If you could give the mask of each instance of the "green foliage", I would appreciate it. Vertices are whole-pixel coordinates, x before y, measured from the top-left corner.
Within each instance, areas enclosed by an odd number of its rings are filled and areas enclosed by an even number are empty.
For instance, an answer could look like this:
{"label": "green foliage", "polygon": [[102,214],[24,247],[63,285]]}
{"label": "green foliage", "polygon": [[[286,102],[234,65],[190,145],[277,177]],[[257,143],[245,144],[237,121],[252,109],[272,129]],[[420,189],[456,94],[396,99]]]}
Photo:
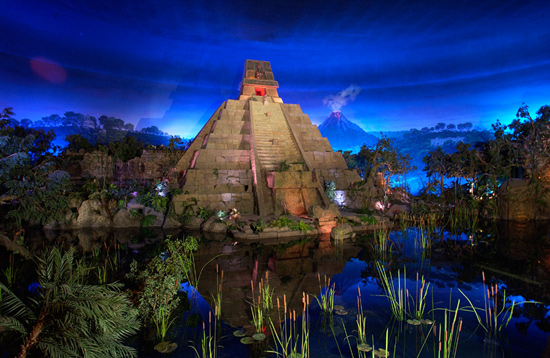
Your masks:
{"label": "green foliage", "polygon": [[194,215],[194,211],[193,207],[197,205],[197,199],[195,198],[190,198],[189,201],[185,200],[181,202],[182,208],[182,212],[177,219],[183,224],[186,224],[190,222],[190,218]]}
{"label": "green foliage", "polygon": [[256,233],[262,232],[264,229],[266,225],[265,221],[262,219],[258,219],[258,220],[250,225],[252,230]]}
{"label": "green foliage", "polygon": [[277,171],[280,172],[285,172],[289,170],[290,168],[290,164],[287,164],[285,159],[284,161],[282,161],[278,164],[278,168]]}
{"label": "green foliage", "polygon": [[80,134],[70,134],[65,137],[65,139],[68,143],[68,145],[67,149],[72,152],[77,152],[81,149],[82,149],[86,152],[90,152],[93,146],[92,145],[89,140]]}
{"label": "green foliage", "polygon": [[298,226],[291,226],[291,229],[294,230],[298,230],[304,233],[305,233],[308,231],[313,230],[313,227],[310,225],[300,220],[297,225]]}
{"label": "green foliage", "polygon": [[199,207],[198,211],[197,212],[197,216],[202,219],[205,220],[213,216],[214,215],[214,211],[206,207]]}
{"label": "green foliage", "polygon": [[4,196],[12,205],[6,217],[14,219],[18,226],[23,220],[44,223],[54,220],[62,220],[68,210],[69,199],[65,194],[66,190],[70,188],[70,178],[68,173],[60,170],[56,170],[56,158],[51,154],[58,149],[51,145],[55,136],[52,131],[47,133],[43,131],[10,124],[13,114],[10,108],[6,108],[0,114],[0,196]]}
{"label": "green foliage", "polygon": [[351,168],[356,168],[360,170],[364,179],[374,177],[378,173],[382,173],[387,182],[391,176],[398,175],[403,175],[416,169],[411,163],[412,157],[408,154],[402,154],[394,145],[391,139],[383,135],[374,148],[369,148],[364,144],[358,154],[352,154],[348,152],[343,153],[346,161]]}
{"label": "green foliage", "polygon": [[378,220],[371,214],[367,215],[360,215],[358,216],[359,218],[362,223],[366,223],[370,225],[373,225],[378,223]]}
{"label": "green foliage", "polygon": [[336,196],[335,191],[335,183],[332,181],[325,181],[324,184],[324,190],[325,194],[327,197],[331,202],[334,201],[334,200]]}
{"label": "green foliage", "polygon": [[138,356],[135,349],[124,345],[123,341],[128,337],[135,334],[139,328],[139,322],[136,311],[128,297],[122,291],[122,284],[92,285],[82,284],[87,280],[81,276],[85,271],[76,269],[73,249],[63,253],[57,248],[46,251],[44,259],[38,258],[38,279],[41,289],[40,298],[23,300],[18,297],[5,286],[0,284],[2,295],[1,305],[0,334],[14,332],[21,338],[26,338],[21,346],[20,358],[33,354],[38,350],[46,357],[84,356],[89,357],[104,357],[109,356],[132,357]]}
{"label": "green foliage", "polygon": [[412,202],[410,206],[410,212],[411,216],[419,217],[423,216],[428,215],[431,213],[431,209],[429,205],[423,202]]}
{"label": "green foliage", "polygon": [[131,264],[131,271],[128,277],[135,280],[140,289],[138,293],[139,311],[144,323],[153,323],[159,327],[164,327],[164,336],[172,321],[172,314],[180,301],[178,293],[181,282],[192,278],[195,272],[193,254],[198,248],[197,240],[190,235],[181,239],[166,239],[162,245],[163,253],[154,257],[144,268],[139,266],[135,261]]}
{"label": "green foliage", "polygon": [[278,219],[270,221],[267,226],[270,227],[276,227],[280,228],[287,227],[294,231],[298,231],[298,230],[305,233],[306,232],[312,230],[313,228],[312,226],[302,221],[301,219],[298,223],[293,220],[284,216],[282,216],[278,218]]}
{"label": "green foliage", "polygon": [[126,162],[131,159],[141,156],[142,152],[145,147],[144,143],[131,136],[126,136],[122,141],[118,141],[110,143],[109,147],[114,157]]}
{"label": "green foliage", "polygon": [[150,214],[147,215],[143,215],[140,222],[140,226],[143,228],[145,228],[151,226],[154,222],[157,216]]}
{"label": "green foliage", "polygon": [[151,184],[148,191],[139,195],[137,199],[139,203],[145,206],[153,208],[156,212],[161,213],[165,213],[168,207],[169,196],[166,190],[165,184],[159,181],[156,181]]}

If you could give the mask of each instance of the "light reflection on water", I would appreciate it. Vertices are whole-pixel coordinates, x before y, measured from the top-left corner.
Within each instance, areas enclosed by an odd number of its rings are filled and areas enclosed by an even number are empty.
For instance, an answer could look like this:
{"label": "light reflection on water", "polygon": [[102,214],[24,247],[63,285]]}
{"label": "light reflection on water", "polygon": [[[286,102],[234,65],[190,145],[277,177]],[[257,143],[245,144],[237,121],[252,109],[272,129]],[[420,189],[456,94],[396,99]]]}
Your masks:
{"label": "light reflection on water", "polygon": [[[406,233],[397,231],[390,233],[390,252],[381,259],[373,235],[367,236],[356,243],[346,242],[334,245],[328,241],[311,240],[273,246],[243,243],[234,246],[231,240],[213,240],[202,246],[196,257],[197,268],[203,269],[198,293],[186,284],[182,285],[191,303],[191,310],[178,319],[168,338],[178,344],[178,348],[170,357],[192,357],[196,353],[188,347],[200,341],[203,320],[207,325],[211,299],[216,290],[216,263],[224,273],[221,332],[219,357],[258,357],[267,355],[265,351],[272,342],[265,341],[263,352],[258,346],[243,346],[231,332],[242,327],[250,331],[250,310],[251,282],[256,285],[268,274],[267,282],[280,300],[285,294],[290,307],[301,313],[302,291],[317,296],[320,291],[317,274],[325,275],[336,284],[335,304],[346,307],[348,316],[334,316],[332,328],[323,327],[322,316],[314,298],[310,300],[310,336],[311,357],[351,357],[344,329],[344,324],[348,335],[354,335],[358,287],[361,292],[363,309],[367,317],[367,331],[377,346],[381,346],[386,329],[390,330],[390,352],[397,357],[416,357],[429,330],[428,326],[415,326],[394,323],[387,299],[383,294],[374,263],[377,259],[382,262],[394,276],[407,270],[407,287],[413,296],[416,289],[416,275],[423,276],[430,284],[427,312],[433,307],[438,309],[455,307],[459,299],[463,308],[467,306],[466,299],[458,290],[463,291],[476,307],[483,307],[484,299],[481,272],[485,272],[488,283],[498,283],[501,290],[506,289],[508,298],[518,302],[526,300],[539,300],[546,305],[523,304],[518,307],[506,330],[499,337],[487,336],[472,313],[463,311],[459,313],[464,321],[459,342],[457,357],[539,357],[547,345],[550,329],[550,312],[548,286],[550,260],[549,227],[533,228],[508,223],[489,230],[454,234],[443,232],[433,240],[430,250],[424,251],[419,243],[419,229],[409,229]],[[162,233],[143,238],[126,236],[122,233],[103,235],[96,232],[51,235],[46,239],[50,242],[72,243],[79,246],[81,251],[100,250],[104,243],[127,244],[126,255],[134,257],[152,252],[155,243],[162,239]],[[140,357],[162,357],[151,349],[153,343],[139,336],[134,343],[140,350]],[[438,356],[430,336],[422,350],[421,357]],[[442,310],[432,312],[436,322],[441,322]],[[220,254],[224,254],[211,262],[212,257]]]}
{"label": "light reflection on water", "polygon": [[[234,328],[247,327],[250,315],[246,298],[250,296],[250,280],[258,281],[265,272],[269,272],[269,283],[279,298],[285,293],[291,302],[304,291],[317,296],[319,290],[316,272],[327,275],[335,285],[335,305],[343,305],[348,312],[348,316],[334,316],[332,328],[327,328],[315,300],[310,305],[310,357],[352,357],[346,337],[355,336],[358,288],[361,292],[363,309],[367,317],[367,332],[377,347],[384,347],[385,331],[389,330],[390,352],[397,357],[417,357],[422,346],[420,357],[438,357],[438,347],[429,326],[414,326],[393,321],[389,306],[374,269],[373,259],[377,259],[375,245],[368,239],[358,245],[347,243],[335,246],[325,243],[318,244],[311,242],[284,248],[238,245],[230,256],[220,258],[214,261],[224,269],[227,277],[223,289],[228,301],[223,303],[223,318],[227,324],[224,338],[219,342],[224,348],[219,351],[220,356],[266,356],[265,350],[241,345],[231,335]],[[487,284],[498,284],[500,291],[507,290],[507,308],[513,302],[533,301],[533,295],[540,291],[521,280],[521,271],[502,275],[509,263],[497,268],[494,263],[501,259],[500,255],[482,262],[476,252],[478,244],[481,256],[495,248],[479,239],[472,240],[471,234],[457,234],[443,233],[444,239],[435,242],[429,255],[422,252],[410,237],[419,233],[412,229],[406,234],[394,232],[389,236],[393,243],[392,256],[384,263],[393,273],[395,286],[398,269],[402,277],[405,266],[407,271],[406,285],[411,295],[415,294],[417,285],[416,275],[423,276],[431,284],[425,316],[435,319],[437,325],[443,322],[443,309],[456,307],[459,300],[461,309],[458,315],[464,319],[456,357],[539,357],[544,350],[549,336],[550,305],[524,303],[517,306],[508,326],[495,335],[486,333],[478,324],[464,295],[478,308],[483,308],[485,291],[482,281],[481,265],[488,265],[494,271],[487,271]],[[213,290],[214,276],[206,271],[199,291],[206,297],[211,297]],[[207,255],[197,262],[204,262],[216,252],[224,252],[226,243],[211,244]],[[519,265],[528,273],[526,281],[532,280],[533,266]],[[175,356],[184,357],[186,353],[181,351]],[[355,342],[351,338],[350,345],[355,350]],[[449,248],[462,251],[449,252]],[[544,279],[540,275],[534,279]],[[294,307],[300,308],[295,301]]]}

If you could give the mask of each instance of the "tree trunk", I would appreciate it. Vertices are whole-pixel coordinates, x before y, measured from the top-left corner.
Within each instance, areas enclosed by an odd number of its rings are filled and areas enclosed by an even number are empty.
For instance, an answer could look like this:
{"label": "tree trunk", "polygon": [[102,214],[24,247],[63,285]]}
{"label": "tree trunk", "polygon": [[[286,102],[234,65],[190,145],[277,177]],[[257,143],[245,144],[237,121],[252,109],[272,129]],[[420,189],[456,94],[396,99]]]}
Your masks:
{"label": "tree trunk", "polygon": [[38,341],[38,336],[42,331],[44,324],[44,320],[47,314],[46,315],[43,311],[33,327],[31,332],[26,338],[24,342],[21,346],[21,351],[17,357],[18,358],[26,358],[28,353],[32,348]]}

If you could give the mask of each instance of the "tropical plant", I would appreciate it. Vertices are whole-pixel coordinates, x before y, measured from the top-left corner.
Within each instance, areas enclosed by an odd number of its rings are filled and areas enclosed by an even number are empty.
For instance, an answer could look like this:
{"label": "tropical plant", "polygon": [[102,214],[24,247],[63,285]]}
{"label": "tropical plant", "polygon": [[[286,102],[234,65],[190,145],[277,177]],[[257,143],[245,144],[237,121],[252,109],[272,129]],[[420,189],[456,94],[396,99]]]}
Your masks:
{"label": "tropical plant", "polygon": [[205,220],[209,218],[214,215],[214,211],[206,207],[199,207],[197,214],[198,217],[204,220]]}
{"label": "tropical plant", "polygon": [[17,225],[21,226],[22,221],[32,221],[44,224],[54,220],[58,221],[63,220],[69,209],[69,198],[65,194],[66,190],[70,188],[70,177],[68,173],[57,169],[56,164],[57,159],[53,154],[59,148],[51,145],[56,135],[51,131],[46,133],[42,130],[27,128],[11,123],[14,115],[10,108],[6,108],[0,114],[0,198],[0,202],[5,202],[10,204],[9,210],[6,217],[13,219]]}
{"label": "tropical plant", "polygon": [[336,197],[335,188],[335,183],[332,181],[325,181],[324,184],[324,190],[325,194],[327,197],[331,202],[334,201],[335,197]]}
{"label": "tropical plant", "polygon": [[194,262],[191,258],[198,247],[196,239],[192,235],[179,239],[173,239],[169,237],[164,241],[161,254],[154,257],[144,268],[140,268],[136,261],[132,262],[129,278],[135,280],[140,289],[137,293],[139,304],[139,311],[144,323],[152,323],[158,328],[157,333],[162,340],[173,322],[172,314],[180,302],[180,283],[186,280],[191,281],[195,279]]}
{"label": "tropical plant", "polygon": [[90,285],[84,284],[81,274],[83,271],[75,269],[74,249],[64,252],[54,247],[46,252],[43,259],[37,257],[38,267],[37,271],[39,287],[38,298],[28,297],[22,300],[5,286],[0,284],[2,294],[0,302],[0,334],[15,333],[18,338],[23,340],[20,352],[17,357],[25,357],[39,351],[46,357],[133,357],[137,356],[136,350],[123,344],[124,340],[138,331],[140,323],[137,317],[137,312],[126,294],[122,292],[122,284]]}
{"label": "tropical plant", "polygon": [[286,160],[282,160],[284,161],[279,162],[277,171],[280,172],[287,172],[290,168],[291,165],[286,162]]}

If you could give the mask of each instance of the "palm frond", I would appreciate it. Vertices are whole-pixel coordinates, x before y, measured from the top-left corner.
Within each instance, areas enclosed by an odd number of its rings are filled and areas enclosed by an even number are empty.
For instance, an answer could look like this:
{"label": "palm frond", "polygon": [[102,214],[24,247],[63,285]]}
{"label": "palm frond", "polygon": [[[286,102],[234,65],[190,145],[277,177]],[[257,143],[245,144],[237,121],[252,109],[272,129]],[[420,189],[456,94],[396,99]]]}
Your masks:
{"label": "palm frond", "polygon": [[8,288],[4,284],[0,283],[0,290],[2,294],[0,301],[0,311],[3,316],[8,316],[27,321],[35,320],[36,318],[32,310]]}
{"label": "palm frond", "polygon": [[13,317],[0,316],[0,332],[4,331],[8,332],[9,331],[13,331],[18,333],[22,335],[22,336],[26,336],[28,333],[26,328],[20,321]]}

